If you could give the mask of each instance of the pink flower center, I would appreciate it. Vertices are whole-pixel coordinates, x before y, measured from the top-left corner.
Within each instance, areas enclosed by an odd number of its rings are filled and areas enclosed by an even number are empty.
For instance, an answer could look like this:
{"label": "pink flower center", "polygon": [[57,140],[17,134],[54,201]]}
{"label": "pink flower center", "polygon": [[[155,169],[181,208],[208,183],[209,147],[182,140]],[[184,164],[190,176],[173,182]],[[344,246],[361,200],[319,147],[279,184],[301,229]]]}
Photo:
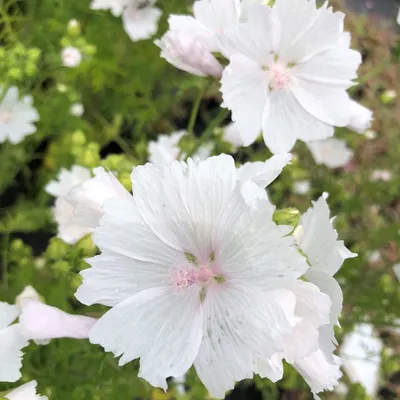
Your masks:
{"label": "pink flower center", "polygon": [[292,80],[291,79],[290,70],[286,67],[280,64],[274,64],[270,69],[270,86],[271,90],[281,90],[285,89],[290,86]]}
{"label": "pink flower center", "polygon": [[194,284],[205,284],[209,283],[214,276],[214,274],[210,268],[206,266],[198,267],[193,267],[189,265],[183,268],[174,269],[171,274],[172,284],[180,291],[188,288]]}
{"label": "pink flower center", "polygon": [[12,113],[6,110],[0,110],[0,121],[6,124],[10,123],[12,115],[10,114]]}

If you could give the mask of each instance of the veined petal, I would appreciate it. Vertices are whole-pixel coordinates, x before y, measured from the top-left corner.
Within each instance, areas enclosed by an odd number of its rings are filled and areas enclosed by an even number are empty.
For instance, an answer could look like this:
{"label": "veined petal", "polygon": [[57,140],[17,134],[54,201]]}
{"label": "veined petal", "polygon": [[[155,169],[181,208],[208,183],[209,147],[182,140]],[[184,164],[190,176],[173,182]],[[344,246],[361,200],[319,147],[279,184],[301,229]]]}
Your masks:
{"label": "veined petal", "polygon": [[22,358],[23,354],[20,350],[28,345],[28,340],[22,335],[19,324],[15,324],[0,331],[0,382],[16,382],[21,376],[20,370],[22,366]]}
{"label": "veined petal", "polygon": [[263,113],[262,124],[263,135],[265,143],[270,150],[274,153],[286,153],[291,150],[298,138],[308,141],[325,138],[334,135],[333,127],[317,119],[307,112],[296,99],[291,91],[284,90],[282,91],[271,92]]}
{"label": "veined petal", "polygon": [[236,55],[231,58],[230,63],[225,69],[222,76],[220,92],[221,91],[223,99],[223,107],[229,108],[232,112],[232,118],[240,132],[241,137],[245,146],[252,144],[261,133],[261,125],[263,110],[267,100],[268,94],[268,83],[267,72],[262,69],[257,63],[241,55]]}
{"label": "veined petal", "polygon": [[37,381],[31,381],[13,390],[5,395],[5,398],[9,400],[48,400],[48,396],[42,396],[38,395],[36,389],[37,385]]}
{"label": "veined petal", "polygon": [[[173,292],[167,287],[163,287],[145,290],[129,298],[106,313],[95,325],[90,333],[90,342],[102,345],[106,351],[111,351],[117,356],[122,355],[120,366],[135,359],[140,357],[140,368],[138,376],[145,379],[154,386],[167,389],[166,377],[179,377],[189,370],[195,359],[201,342],[203,318],[198,287],[192,286],[187,293],[179,295]],[[113,329],[109,329],[111,325]]]}
{"label": "veined petal", "polygon": [[10,325],[10,324],[16,320],[19,314],[19,310],[17,306],[8,304],[9,303],[0,302],[0,332],[3,328],[4,329]]}

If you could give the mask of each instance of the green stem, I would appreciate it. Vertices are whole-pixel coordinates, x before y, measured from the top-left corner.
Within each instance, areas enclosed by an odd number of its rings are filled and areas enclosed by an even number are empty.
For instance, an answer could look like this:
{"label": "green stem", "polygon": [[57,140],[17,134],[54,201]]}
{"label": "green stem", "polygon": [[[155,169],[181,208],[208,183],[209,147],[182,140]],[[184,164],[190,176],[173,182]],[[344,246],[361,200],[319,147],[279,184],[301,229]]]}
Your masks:
{"label": "green stem", "polygon": [[187,131],[189,135],[193,134],[193,132],[196,120],[197,120],[198,114],[200,107],[201,102],[205,91],[205,87],[200,87],[199,90],[198,94],[193,105],[187,129]]}
{"label": "green stem", "polygon": [[129,159],[134,160],[135,160],[135,156],[132,150],[128,144],[126,143],[124,139],[117,135],[114,140],[120,146],[124,153]]}
{"label": "green stem", "polygon": [[358,85],[363,84],[367,82],[372,78],[373,78],[378,75],[382,72],[391,64],[391,60],[387,59],[380,64],[375,67],[363,76],[362,77],[358,79]]}

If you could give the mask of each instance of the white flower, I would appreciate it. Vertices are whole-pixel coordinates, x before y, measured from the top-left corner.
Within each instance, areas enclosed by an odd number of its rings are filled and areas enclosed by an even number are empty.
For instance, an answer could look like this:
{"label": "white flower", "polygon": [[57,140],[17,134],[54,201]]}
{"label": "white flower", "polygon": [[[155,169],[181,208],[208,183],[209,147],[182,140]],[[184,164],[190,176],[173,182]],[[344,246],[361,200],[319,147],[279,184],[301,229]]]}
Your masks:
{"label": "white flower", "polygon": [[371,252],[368,257],[368,262],[372,264],[380,262],[382,259],[382,258],[381,254],[379,250],[375,250]]}
{"label": "white flower", "polygon": [[307,142],[307,146],[311,152],[316,163],[319,165],[323,164],[330,168],[337,168],[345,166],[353,157],[354,153],[351,149],[347,147],[347,143],[343,140],[338,139],[334,138],[329,138],[327,139],[319,140],[308,143]]}
{"label": "white flower", "polygon": [[54,180],[48,183],[45,188],[46,192],[56,197],[55,207],[53,209],[53,214],[58,226],[58,236],[68,244],[73,244],[92,231],[87,227],[83,227],[79,225],[71,223],[73,221],[74,213],[73,207],[65,200],[65,196],[75,187],[88,180],[91,178],[90,171],[86,168],[74,165],[70,171],[63,169],[62,168],[58,176],[58,180]]}
{"label": "white flower", "polygon": [[[36,127],[33,123],[39,120],[39,115],[33,105],[33,100],[31,96],[24,96],[20,101],[17,87],[11,86],[0,103],[0,144],[8,140],[14,144],[21,142],[23,138],[36,132]],[[0,88],[0,99],[4,93]]]}
{"label": "white flower", "polygon": [[39,294],[32,286],[28,285],[23,290],[16,298],[16,305],[21,311],[22,309],[24,304],[28,301],[34,301],[41,302],[41,297]]}
{"label": "white flower", "polygon": [[371,127],[372,118],[374,113],[370,110],[354,101],[350,101],[350,108],[352,112],[350,120],[346,127],[356,132],[361,134]]}
{"label": "white flower", "polygon": [[79,315],[71,315],[55,307],[50,306],[34,300],[26,300],[23,305],[19,320],[20,328],[21,333],[29,340],[42,341],[46,341],[51,339],[64,338],[87,339],[90,330],[97,320],[97,319]]}
{"label": "white flower", "polygon": [[[343,242],[337,240],[338,234],[332,225],[333,219],[330,219],[330,211],[325,199],[327,195],[322,195],[301,218],[299,227],[295,231],[296,240],[300,248],[307,256],[311,267],[304,276],[309,282],[314,284],[325,294],[329,296],[332,303],[329,322],[319,328],[319,348],[316,353],[312,354],[310,359],[296,360],[295,366],[304,377],[308,373],[307,381],[314,393],[324,390],[331,390],[340,375],[339,369],[339,361],[332,353],[335,348],[336,341],[334,334],[333,326],[338,323],[338,319],[342,308],[343,297],[341,289],[338,283],[333,277],[346,258],[352,258],[357,256],[346,248]],[[315,374],[315,366],[321,364],[320,374]]]}
{"label": "white flower", "polygon": [[303,195],[307,194],[310,190],[311,188],[311,184],[309,180],[300,180],[302,181],[298,181],[294,182],[293,187],[293,191],[294,193],[299,195]]}
{"label": "white flower", "polygon": [[244,143],[241,137],[241,134],[238,128],[234,122],[232,122],[223,128],[223,138],[225,142],[231,143],[235,151],[238,147],[243,147]]}
{"label": "white flower", "polygon": [[19,309],[15,306],[0,302],[0,382],[16,382],[21,376],[20,370],[22,365],[22,358],[23,354],[20,350],[28,345],[28,341],[21,333],[19,324],[15,324],[11,325],[17,318],[19,314]]}
{"label": "white flower", "polygon": [[131,195],[111,172],[107,172],[100,167],[93,170],[95,176],[72,188],[64,199],[73,207],[73,216],[70,223],[74,225],[78,225],[87,228],[94,228],[98,225],[99,221],[103,214],[102,207],[107,200],[117,197],[126,198],[130,199]]}
{"label": "white flower", "polygon": [[156,0],[131,0],[123,13],[122,19],[124,28],[133,42],[149,38],[157,32],[158,26],[158,21],[162,13],[159,8],[154,7]]}
{"label": "white flower", "polygon": [[369,130],[366,130],[364,134],[365,136],[368,140],[372,140],[376,138],[377,137],[377,133],[373,130],[371,129],[367,129]]}
{"label": "white flower", "polygon": [[93,0],[91,4],[90,3],[90,8],[93,10],[110,10],[112,14],[116,17],[121,16],[125,8],[127,7],[131,0]]}
{"label": "white flower", "polygon": [[373,332],[373,326],[368,324],[360,324],[356,326],[354,331],[346,335],[340,348],[340,354],[343,361],[343,366],[346,373],[352,383],[360,383],[366,389],[366,393],[372,398],[375,398],[378,387],[379,376],[381,360],[381,353],[383,346],[381,339]]}
{"label": "white flower", "polygon": [[157,141],[149,141],[148,147],[149,157],[149,161],[155,164],[163,165],[162,164],[168,165],[177,159],[181,151],[178,145],[180,140],[187,132],[182,130],[169,135],[163,134],[158,136]]}
{"label": "white flower", "polygon": [[239,180],[243,181],[250,180],[257,184],[260,188],[264,189],[278,177],[282,171],[283,168],[290,162],[292,158],[291,154],[279,154],[275,155],[268,160],[264,162],[247,162],[242,166],[238,168],[237,174]]}
{"label": "white flower", "polygon": [[400,7],[399,9],[396,20],[397,24],[399,24],[400,26]]}
{"label": "white flower", "polygon": [[63,49],[61,53],[62,63],[63,61],[63,66],[67,67],[72,68],[79,66],[82,60],[82,54],[79,49],[76,48],[72,46],[68,46]]}
{"label": "white flower", "polygon": [[386,182],[390,181],[392,179],[392,175],[391,171],[387,170],[376,170],[372,172],[371,178],[373,181],[377,181],[380,180]]}
{"label": "white flower", "polygon": [[246,18],[247,11],[251,4],[256,3],[260,4],[261,0],[200,0],[194,2],[193,9],[194,17],[189,16],[173,15],[169,16],[169,30],[161,39],[155,42],[161,49],[161,56],[177,68],[196,75],[203,76],[211,75],[219,79],[221,76],[223,68],[211,52],[221,51],[220,44],[217,40],[218,36],[222,34],[225,29],[234,25]]}
{"label": "white flower", "polygon": [[71,116],[72,115],[76,117],[81,117],[84,113],[84,106],[80,103],[73,103],[70,109]]}
{"label": "white flower", "polygon": [[394,273],[397,279],[400,281],[400,263],[398,263],[394,265],[393,268]]}
{"label": "white flower", "polygon": [[333,126],[347,126],[352,119],[351,101],[346,91],[353,83],[361,58],[359,53],[348,48],[348,44],[343,35],[343,14],[339,12],[335,13],[326,4],[316,9],[315,1],[299,0],[277,0],[272,8],[264,5],[251,7],[248,13],[247,21],[226,29],[219,38],[220,48],[230,60],[229,66],[225,68],[221,82],[221,90],[224,102],[222,106],[232,110],[232,118],[237,124],[246,145],[253,143],[262,131],[265,143],[273,153],[289,152],[298,138],[306,142],[331,137],[334,132]]}
{"label": "white flower", "polygon": [[42,396],[38,395],[36,389],[37,385],[37,381],[31,381],[13,390],[5,395],[5,399],[12,400],[48,400],[48,396]]}
{"label": "white flower", "polygon": [[[158,387],[167,388],[166,377],[180,377],[194,364],[200,378],[214,397],[223,397],[226,390],[232,389],[235,381],[252,377],[254,370],[253,361],[255,354],[266,361],[283,349],[284,339],[292,333],[295,298],[289,293],[290,302],[280,305],[274,292],[292,284],[309,268],[304,258],[298,253],[292,236],[286,236],[292,228],[275,225],[272,218],[275,209],[266,198],[255,198],[250,206],[242,196],[243,181],[239,181],[233,158],[225,154],[202,161],[175,162],[168,166],[149,164],[134,168],[132,175],[133,199],[110,199],[104,206],[104,216],[92,237],[102,253],[88,261],[92,268],[81,272],[85,280],[75,295],[83,304],[99,303],[113,307],[95,324],[90,333],[90,340],[119,356],[121,365],[140,357],[139,376]],[[257,186],[251,180],[245,184]],[[291,307],[290,318],[286,317]]]}

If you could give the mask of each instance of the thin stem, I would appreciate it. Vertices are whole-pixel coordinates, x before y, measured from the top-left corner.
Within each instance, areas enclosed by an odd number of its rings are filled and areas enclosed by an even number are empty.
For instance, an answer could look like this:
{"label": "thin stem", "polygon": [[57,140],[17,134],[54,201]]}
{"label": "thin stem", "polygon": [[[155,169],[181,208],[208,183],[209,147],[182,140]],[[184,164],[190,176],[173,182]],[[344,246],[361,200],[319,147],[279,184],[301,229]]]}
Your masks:
{"label": "thin stem", "polygon": [[126,143],[124,139],[117,135],[114,140],[121,148],[127,157],[131,159],[131,160],[135,160],[135,157],[133,152],[129,145]]}
{"label": "thin stem", "polygon": [[4,237],[3,243],[2,260],[2,282],[4,290],[8,290],[8,259],[9,251],[10,233],[8,232]]}
{"label": "thin stem", "polygon": [[378,75],[382,72],[391,64],[391,60],[387,59],[388,60],[385,60],[360,78],[359,78],[357,83],[360,84],[358,85],[363,84],[367,82],[372,78],[373,78],[377,75]]}
{"label": "thin stem", "polygon": [[200,107],[201,102],[205,91],[205,87],[200,87],[199,90],[198,94],[193,105],[187,129],[188,134],[193,134],[193,132],[196,120],[197,120],[198,114]]}

